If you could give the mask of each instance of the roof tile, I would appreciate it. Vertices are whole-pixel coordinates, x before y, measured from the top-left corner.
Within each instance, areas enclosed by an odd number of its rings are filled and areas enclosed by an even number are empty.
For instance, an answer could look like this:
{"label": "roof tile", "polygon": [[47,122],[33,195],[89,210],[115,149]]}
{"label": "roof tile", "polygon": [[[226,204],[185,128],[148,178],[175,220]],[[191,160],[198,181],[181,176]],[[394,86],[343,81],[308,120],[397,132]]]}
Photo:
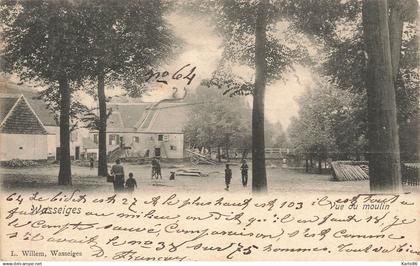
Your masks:
{"label": "roof tile", "polygon": [[28,134],[43,135],[47,134],[47,133],[44,127],[40,122],[23,97],[21,97],[18,101],[14,108],[9,111],[10,114],[5,119],[2,123],[3,123],[0,128],[0,133],[15,134]]}

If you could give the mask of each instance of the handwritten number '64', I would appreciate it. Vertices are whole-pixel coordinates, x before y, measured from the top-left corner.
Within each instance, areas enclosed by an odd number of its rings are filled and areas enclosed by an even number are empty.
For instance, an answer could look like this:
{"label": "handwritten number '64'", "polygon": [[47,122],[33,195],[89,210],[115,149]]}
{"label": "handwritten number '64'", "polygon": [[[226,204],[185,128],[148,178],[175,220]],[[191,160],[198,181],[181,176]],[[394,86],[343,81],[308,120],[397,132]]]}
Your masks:
{"label": "handwritten number '64'", "polygon": [[168,71],[160,72],[155,72],[151,69],[146,75],[147,77],[146,82],[150,81],[153,77],[156,82],[167,84],[168,84],[168,79],[178,80],[183,79],[184,79],[188,80],[187,85],[191,85],[190,84],[195,77],[197,75],[194,73],[196,69],[196,66],[192,67],[187,75],[184,76],[183,71],[185,69],[190,66],[190,64],[186,64],[178,70],[169,78],[170,73]]}

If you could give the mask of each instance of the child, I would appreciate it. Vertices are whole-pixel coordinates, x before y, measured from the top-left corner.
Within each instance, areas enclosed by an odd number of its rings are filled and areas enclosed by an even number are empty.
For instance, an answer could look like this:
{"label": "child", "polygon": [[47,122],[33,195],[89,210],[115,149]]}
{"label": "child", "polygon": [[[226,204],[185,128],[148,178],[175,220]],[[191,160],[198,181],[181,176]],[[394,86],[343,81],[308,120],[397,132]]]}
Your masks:
{"label": "child", "polygon": [[225,182],[226,186],[225,190],[228,191],[229,191],[229,187],[232,177],[232,172],[230,168],[229,169],[229,164],[226,164],[225,175]]}
{"label": "child", "polygon": [[175,180],[175,172],[171,171],[170,174],[169,180]]}
{"label": "child", "polygon": [[135,179],[133,177],[133,173],[130,172],[129,175],[129,177],[126,181],[125,185],[128,191],[131,193],[133,192],[135,187],[137,188],[137,184]]}

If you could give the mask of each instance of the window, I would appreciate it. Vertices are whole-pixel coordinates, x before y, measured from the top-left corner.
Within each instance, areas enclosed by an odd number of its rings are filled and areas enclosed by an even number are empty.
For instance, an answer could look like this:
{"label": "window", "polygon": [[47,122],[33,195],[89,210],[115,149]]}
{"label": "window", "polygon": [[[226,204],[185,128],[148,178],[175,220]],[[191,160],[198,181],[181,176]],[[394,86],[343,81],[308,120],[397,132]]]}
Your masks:
{"label": "window", "polygon": [[120,140],[118,135],[112,134],[110,134],[109,137],[109,145],[117,145],[119,144],[119,140]]}
{"label": "window", "polygon": [[176,146],[174,145],[170,145],[170,150],[176,151],[174,150],[176,150]]}
{"label": "window", "polygon": [[134,144],[135,143],[139,143],[140,141],[139,137],[138,136],[134,136],[133,139]]}
{"label": "window", "polygon": [[160,134],[158,136],[158,141],[163,141],[163,136],[164,135]]}
{"label": "window", "polygon": [[93,140],[95,144],[98,144],[98,134],[94,134],[93,136]]}

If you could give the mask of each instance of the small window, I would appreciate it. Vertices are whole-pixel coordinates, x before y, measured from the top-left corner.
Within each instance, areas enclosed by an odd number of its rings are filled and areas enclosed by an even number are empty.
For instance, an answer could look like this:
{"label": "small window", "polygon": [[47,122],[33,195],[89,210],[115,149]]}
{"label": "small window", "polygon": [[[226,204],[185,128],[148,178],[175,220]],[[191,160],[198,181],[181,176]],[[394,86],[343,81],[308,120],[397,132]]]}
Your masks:
{"label": "small window", "polygon": [[134,144],[135,143],[139,143],[140,141],[139,137],[138,136],[134,136],[133,139]]}
{"label": "small window", "polygon": [[176,146],[172,145],[170,145],[170,150],[176,151],[174,150],[176,150]]}
{"label": "small window", "polygon": [[110,136],[109,134],[109,145],[116,145],[117,143],[117,145],[121,142],[118,140],[120,140],[118,135],[111,134]]}
{"label": "small window", "polygon": [[163,136],[164,135],[160,134],[158,136],[158,141],[163,141]]}
{"label": "small window", "polygon": [[98,144],[98,134],[94,134],[93,136],[93,140],[95,144]]}

